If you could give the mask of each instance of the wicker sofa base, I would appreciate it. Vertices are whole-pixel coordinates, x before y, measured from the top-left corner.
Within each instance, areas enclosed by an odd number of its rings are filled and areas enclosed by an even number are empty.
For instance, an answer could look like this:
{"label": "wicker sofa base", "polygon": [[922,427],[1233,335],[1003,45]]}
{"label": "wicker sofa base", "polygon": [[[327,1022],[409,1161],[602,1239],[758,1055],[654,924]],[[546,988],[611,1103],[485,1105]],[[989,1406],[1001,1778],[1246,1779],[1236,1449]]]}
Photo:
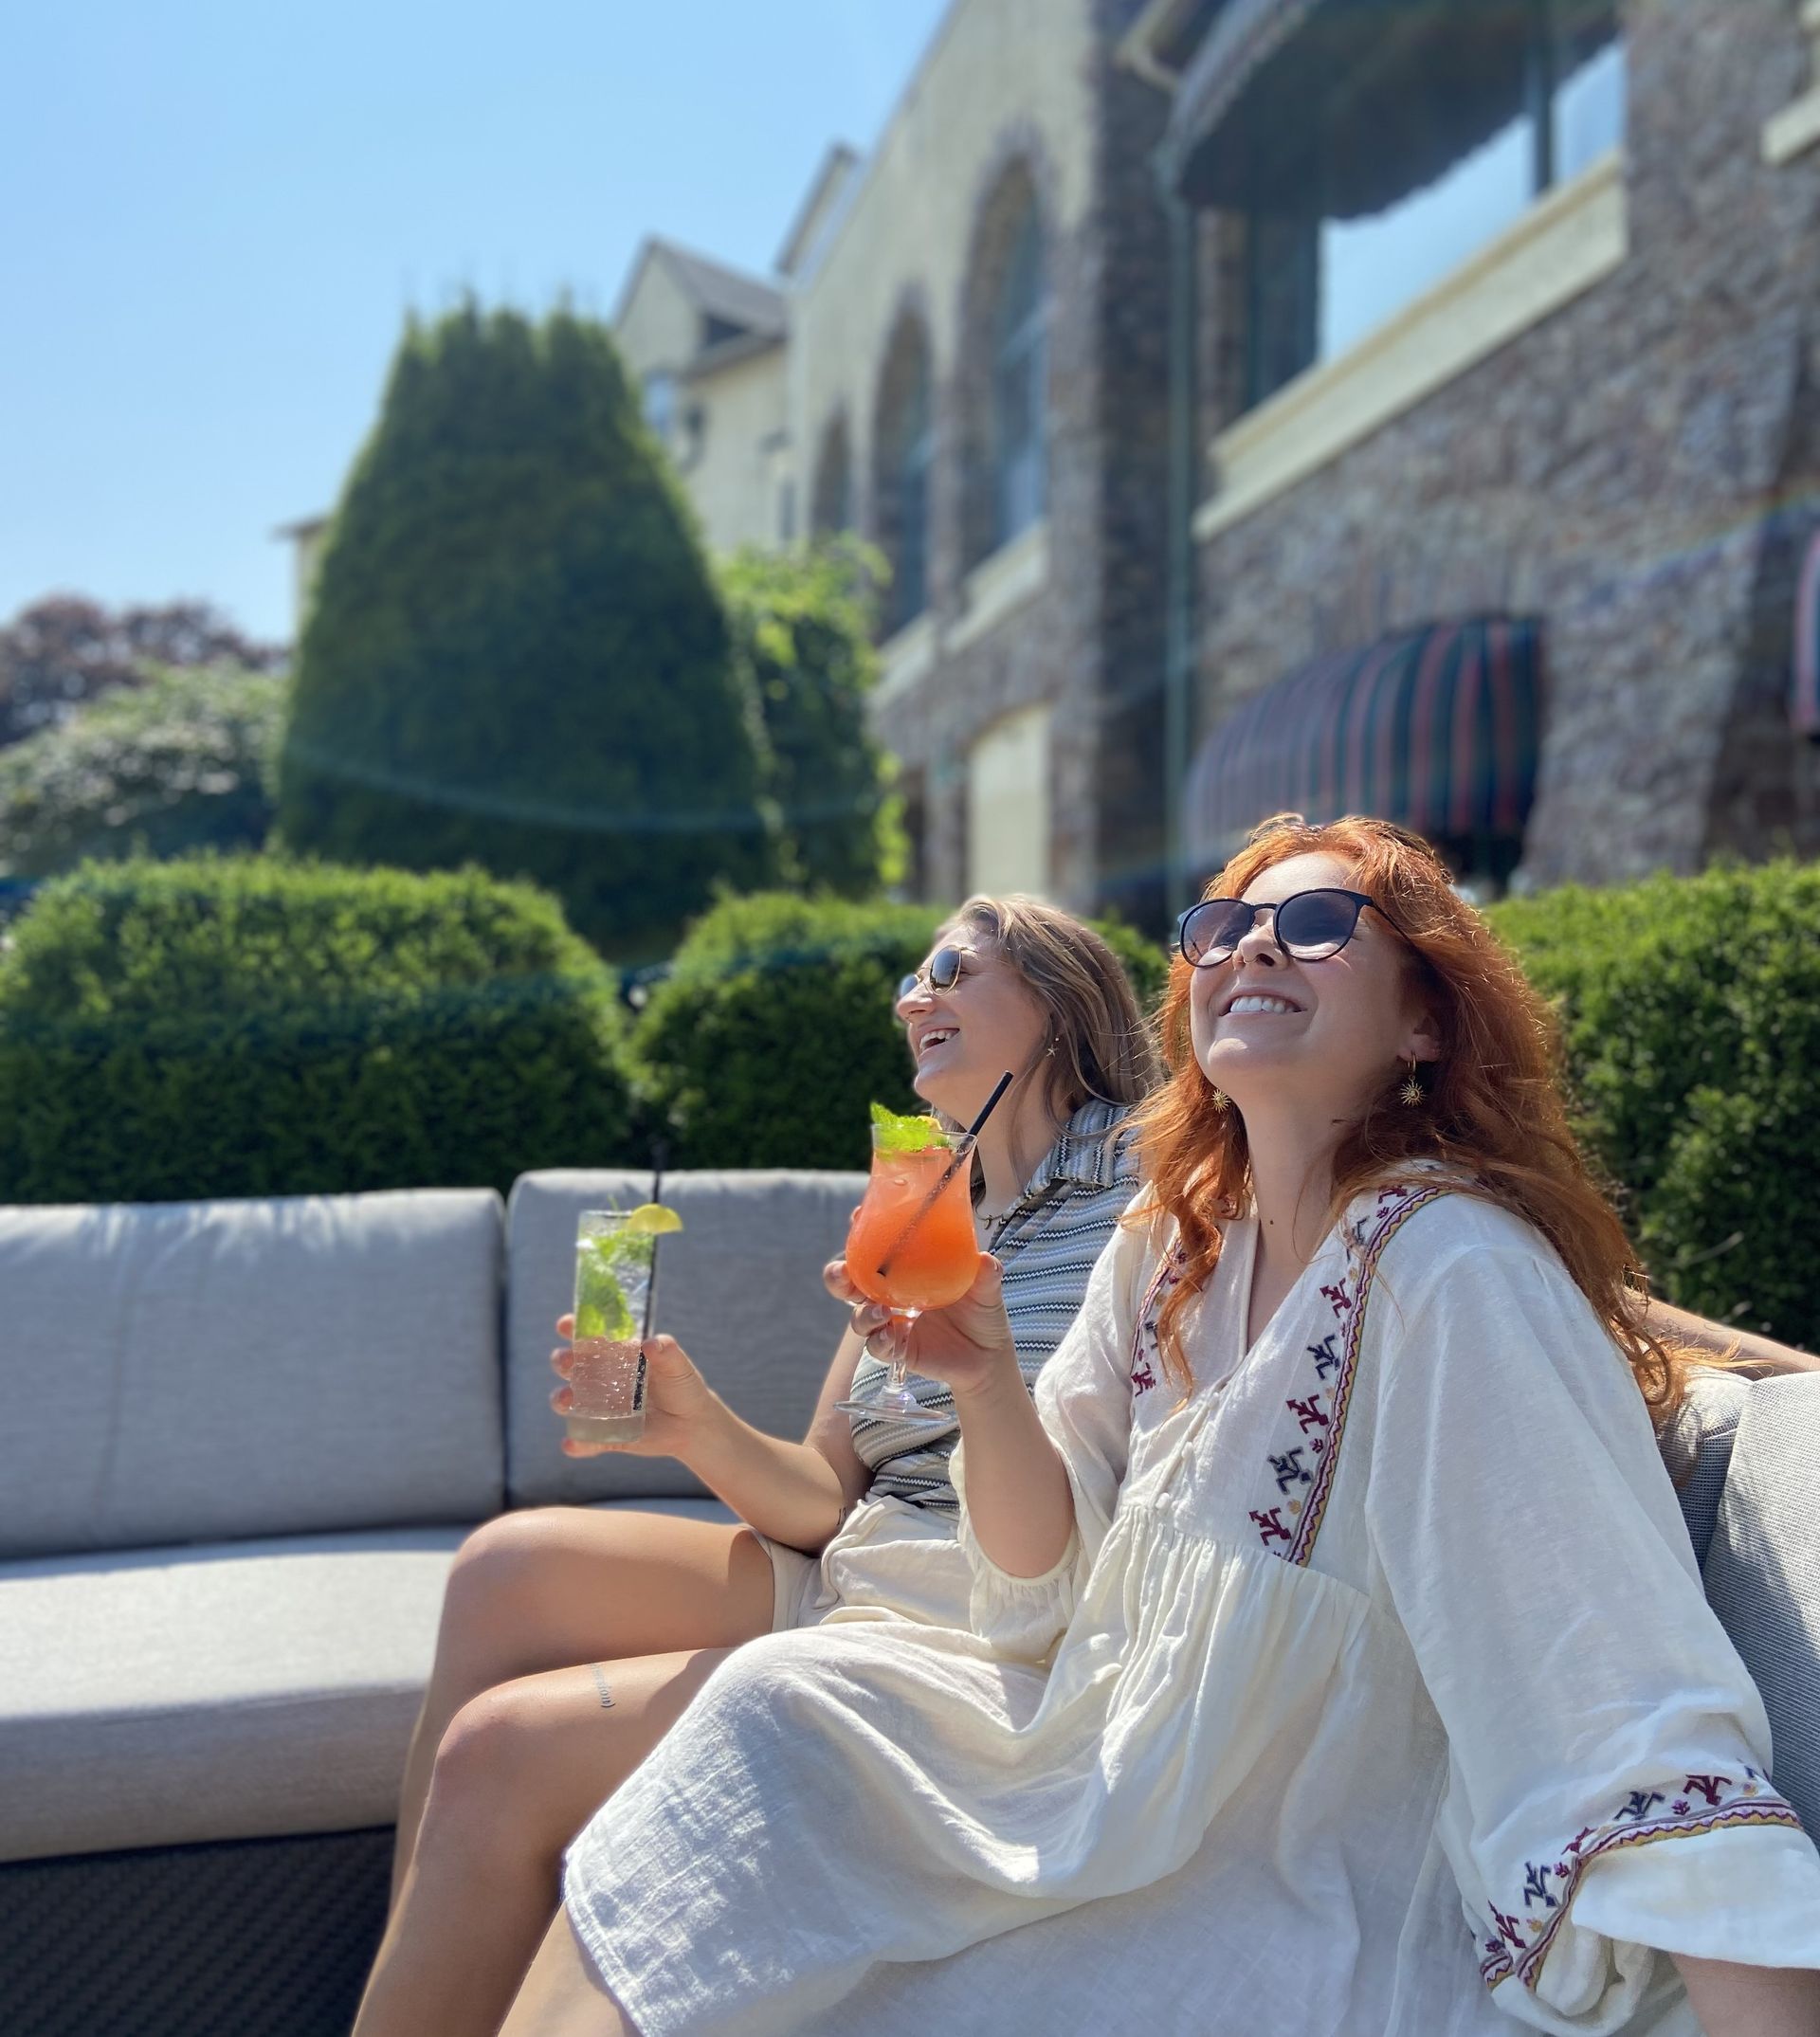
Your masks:
{"label": "wicker sofa base", "polygon": [[393,1831],[379,1829],[155,1848],[0,1864],[0,2021],[7,2037],[346,2037],[384,1924]]}

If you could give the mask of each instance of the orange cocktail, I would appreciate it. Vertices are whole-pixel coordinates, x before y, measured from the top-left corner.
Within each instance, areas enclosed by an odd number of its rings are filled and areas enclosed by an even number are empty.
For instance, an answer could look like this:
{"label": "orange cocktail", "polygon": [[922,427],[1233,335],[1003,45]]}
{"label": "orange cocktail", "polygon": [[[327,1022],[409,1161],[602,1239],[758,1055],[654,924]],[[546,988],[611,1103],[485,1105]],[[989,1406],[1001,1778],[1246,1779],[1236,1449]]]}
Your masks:
{"label": "orange cocktail", "polygon": [[[931,1120],[924,1149],[902,1151],[903,1128],[876,1133],[867,1191],[850,1224],[845,1252],[847,1274],[861,1293],[905,1321],[959,1300],[973,1284],[980,1264],[971,1196],[972,1138],[942,1131]],[[946,1426],[951,1417],[924,1410],[905,1384],[905,1363],[896,1357],[886,1360],[888,1377],[874,1394],[859,1391],[839,1406],[846,1411],[920,1426]]]}
{"label": "orange cocktail", "polygon": [[[957,1168],[953,1148],[947,1140],[921,1153],[874,1151],[867,1192],[850,1223],[845,1257],[851,1280],[868,1299],[904,1314],[943,1307],[962,1298],[974,1282],[979,1260],[971,1198],[971,1169],[964,1157]],[[942,1175],[952,1168],[952,1177],[943,1186]]]}

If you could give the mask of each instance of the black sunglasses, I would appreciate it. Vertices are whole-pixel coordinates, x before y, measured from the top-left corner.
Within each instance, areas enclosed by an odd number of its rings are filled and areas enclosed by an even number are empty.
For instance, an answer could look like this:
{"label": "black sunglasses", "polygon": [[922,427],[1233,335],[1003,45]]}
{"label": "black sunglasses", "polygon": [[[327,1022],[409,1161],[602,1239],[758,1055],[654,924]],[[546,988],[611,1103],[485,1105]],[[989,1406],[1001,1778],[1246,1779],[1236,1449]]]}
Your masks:
{"label": "black sunglasses", "polygon": [[944,992],[952,990],[961,974],[962,951],[953,945],[944,945],[932,955],[923,969],[905,975],[899,983],[895,1001],[900,1003],[914,994],[926,982],[931,991]]}
{"label": "black sunglasses", "polygon": [[1342,950],[1354,937],[1361,912],[1369,905],[1395,928],[1395,921],[1369,896],[1337,887],[1301,892],[1276,904],[1224,898],[1204,900],[1179,917],[1176,941],[1183,957],[1196,968],[1213,967],[1228,959],[1263,913],[1273,915],[1273,935],[1279,948],[1297,961],[1326,960]]}

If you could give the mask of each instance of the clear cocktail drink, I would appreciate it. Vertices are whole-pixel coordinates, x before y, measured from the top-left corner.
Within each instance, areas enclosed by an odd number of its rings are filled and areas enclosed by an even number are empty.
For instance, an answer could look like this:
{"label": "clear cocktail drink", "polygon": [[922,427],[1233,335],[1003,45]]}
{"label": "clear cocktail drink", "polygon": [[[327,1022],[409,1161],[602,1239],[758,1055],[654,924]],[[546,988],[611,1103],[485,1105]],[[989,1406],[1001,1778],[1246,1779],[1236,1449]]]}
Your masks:
{"label": "clear cocktail drink", "polygon": [[636,1441],[644,1432],[646,1365],[641,1347],[654,1267],[657,1236],[628,1228],[626,1211],[582,1211],[577,1222],[572,1365],[567,1378],[573,1399],[565,1417],[568,1437],[578,1442],[604,1444]]}

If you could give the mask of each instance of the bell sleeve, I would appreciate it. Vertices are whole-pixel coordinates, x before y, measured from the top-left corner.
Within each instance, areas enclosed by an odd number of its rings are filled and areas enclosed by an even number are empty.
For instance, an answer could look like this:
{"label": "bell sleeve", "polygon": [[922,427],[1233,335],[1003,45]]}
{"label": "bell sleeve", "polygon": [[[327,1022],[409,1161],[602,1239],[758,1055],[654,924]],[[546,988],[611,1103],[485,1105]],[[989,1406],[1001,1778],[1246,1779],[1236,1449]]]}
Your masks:
{"label": "bell sleeve", "polygon": [[1623,2028],[1645,1998],[1674,1983],[1662,1953],[1774,1967],[1820,1967],[1820,1857],[1770,1779],[1769,1728],[1757,1691],[1705,1597],[1647,1409],[1621,1355],[1551,1248],[1516,1218],[1450,1197],[1456,1234],[1439,1267],[1416,1256],[1424,1224],[1410,1224],[1379,1270],[1404,1304],[1375,1309],[1375,1416],[1366,1510],[1374,1595],[1389,1598],[1448,1738],[1448,1774],[1435,1836],[1457,1882],[1484,1982],[1502,2010],[1533,2028],[1589,2036]]}
{"label": "bell sleeve", "polygon": [[1046,1661],[1073,1616],[1082,1586],[1107,1533],[1124,1476],[1130,1438],[1131,1382],[1125,1355],[1137,1304],[1135,1290],[1153,1255],[1146,1233],[1120,1228],[1097,1261],[1074,1323],[1039,1375],[1034,1393],[1038,1412],[1066,1471],[1074,1506],[1074,1526],[1067,1545],[1054,1568],[1038,1577],[1015,1577],[995,1565],[974,1535],[967,1501],[964,1443],[953,1454],[950,1470],[960,1501],[957,1532],[973,1575],[968,1622],[974,1631],[1010,1660]]}

